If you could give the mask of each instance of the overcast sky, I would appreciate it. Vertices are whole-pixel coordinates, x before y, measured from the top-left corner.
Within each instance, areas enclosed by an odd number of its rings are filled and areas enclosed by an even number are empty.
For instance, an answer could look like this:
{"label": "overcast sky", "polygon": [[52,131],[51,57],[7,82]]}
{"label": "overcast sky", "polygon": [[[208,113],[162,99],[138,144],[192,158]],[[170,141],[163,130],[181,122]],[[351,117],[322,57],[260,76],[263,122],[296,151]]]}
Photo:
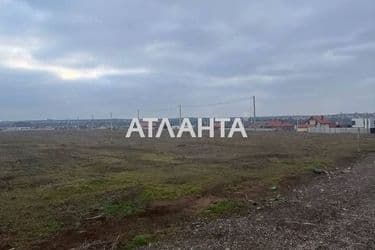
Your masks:
{"label": "overcast sky", "polygon": [[[185,116],[224,116],[249,115],[251,95],[257,96],[257,110],[260,115],[305,114],[321,114],[347,112],[375,112],[375,0],[263,1],[200,1],[147,0],[119,1],[52,1],[38,0],[22,1],[0,0],[0,120],[87,118],[94,114],[96,118],[107,118],[112,111],[115,117],[134,117],[140,108],[141,116],[177,116],[178,106],[181,102]],[[199,104],[226,103],[219,105],[201,105]]]}

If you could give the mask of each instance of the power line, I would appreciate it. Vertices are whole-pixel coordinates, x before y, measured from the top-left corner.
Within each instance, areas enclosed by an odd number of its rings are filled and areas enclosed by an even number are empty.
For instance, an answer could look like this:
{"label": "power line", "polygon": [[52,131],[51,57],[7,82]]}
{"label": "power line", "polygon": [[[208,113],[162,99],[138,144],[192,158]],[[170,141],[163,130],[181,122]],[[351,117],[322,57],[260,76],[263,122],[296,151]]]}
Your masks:
{"label": "power line", "polygon": [[[150,108],[144,109],[142,109],[142,112],[145,113],[156,112],[171,111],[175,110],[175,107],[177,106],[179,110],[179,115],[182,116],[182,114],[180,115],[182,108],[182,106],[185,108],[193,108],[197,107],[201,108],[217,106],[233,104],[238,103],[240,103],[248,100],[248,97],[242,97],[244,98],[239,98],[231,100],[219,102],[211,103],[190,104],[183,105],[182,104],[176,105],[171,106],[162,108],[154,108],[148,109]],[[139,108],[137,111],[137,117],[139,117]]]}
{"label": "power line", "polygon": [[198,104],[184,105],[184,107],[202,107],[215,106],[231,104],[238,103],[245,101],[249,100],[248,99],[248,97],[244,98],[241,98],[234,100],[222,102],[210,103],[202,104]]}
{"label": "power line", "polygon": [[253,98],[253,112],[254,122],[253,120],[254,126],[255,131],[256,129],[256,100],[254,95]]}
{"label": "power line", "polygon": [[113,116],[111,111],[110,116],[110,128],[112,132],[113,129]]}
{"label": "power line", "polygon": [[[239,98],[232,100],[220,102],[210,103],[190,104],[186,104],[182,105],[183,104],[174,105],[168,106],[170,107],[152,108],[148,108],[142,109],[142,112],[145,113],[156,112],[171,111],[175,110],[176,105],[178,108],[180,105],[184,106],[184,108],[192,108],[199,107],[201,108],[218,106],[244,102],[244,101],[248,100],[248,97],[243,97],[245,98]],[[156,106],[156,104],[150,104],[150,106]],[[139,112],[139,108],[137,111],[137,115]]]}

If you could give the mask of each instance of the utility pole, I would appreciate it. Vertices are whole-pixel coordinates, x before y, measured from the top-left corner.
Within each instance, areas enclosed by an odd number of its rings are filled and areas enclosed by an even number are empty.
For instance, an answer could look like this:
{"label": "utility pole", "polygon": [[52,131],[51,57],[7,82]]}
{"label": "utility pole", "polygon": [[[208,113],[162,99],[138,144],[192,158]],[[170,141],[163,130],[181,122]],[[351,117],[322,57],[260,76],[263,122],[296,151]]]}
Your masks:
{"label": "utility pole", "polygon": [[358,126],[357,135],[357,151],[359,154],[360,150],[360,129]]}
{"label": "utility pole", "polygon": [[298,131],[299,123],[299,118],[297,116],[297,120],[296,131]]}
{"label": "utility pole", "polygon": [[110,114],[110,128],[112,132],[113,129],[113,120],[112,111]]}
{"label": "utility pole", "polygon": [[255,96],[253,96],[253,122],[254,128],[256,131],[256,103]]}
{"label": "utility pole", "polygon": [[137,111],[137,117],[139,121],[140,116],[140,112],[138,108]]}
{"label": "utility pole", "polygon": [[91,129],[94,129],[94,116],[92,113],[91,118]]}
{"label": "utility pole", "polygon": [[183,105],[179,104],[179,123],[180,127],[182,123],[182,106]]}
{"label": "utility pole", "polygon": [[112,136],[113,132],[112,134],[113,128],[113,115],[111,111],[110,113],[110,142],[112,145],[113,139],[112,140],[113,134]]}

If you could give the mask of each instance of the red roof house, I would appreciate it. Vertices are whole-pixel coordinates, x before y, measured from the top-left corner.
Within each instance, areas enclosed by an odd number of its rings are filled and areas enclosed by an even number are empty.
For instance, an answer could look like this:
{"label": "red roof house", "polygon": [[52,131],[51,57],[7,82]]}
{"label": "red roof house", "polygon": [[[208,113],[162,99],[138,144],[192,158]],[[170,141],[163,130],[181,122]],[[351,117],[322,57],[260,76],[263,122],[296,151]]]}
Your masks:
{"label": "red roof house", "polygon": [[309,127],[336,127],[336,125],[327,119],[323,116],[312,116],[307,120],[303,123]]}
{"label": "red roof house", "polygon": [[266,128],[278,130],[292,130],[294,129],[294,125],[288,122],[283,120],[274,119],[272,120],[266,121],[263,125],[264,128]]}

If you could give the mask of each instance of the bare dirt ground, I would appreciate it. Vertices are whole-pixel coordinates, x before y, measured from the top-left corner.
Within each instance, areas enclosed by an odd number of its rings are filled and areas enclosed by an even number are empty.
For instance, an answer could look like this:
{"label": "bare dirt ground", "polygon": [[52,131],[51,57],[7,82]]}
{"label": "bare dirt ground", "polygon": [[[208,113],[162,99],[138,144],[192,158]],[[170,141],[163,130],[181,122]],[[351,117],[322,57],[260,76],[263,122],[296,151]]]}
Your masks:
{"label": "bare dirt ground", "polygon": [[147,249],[277,249],[375,249],[375,154],[371,154],[359,160],[353,166],[344,166],[328,173],[321,173],[319,177],[306,184],[294,185],[279,198],[263,200],[263,202],[254,203],[254,208],[249,210],[247,216],[206,221],[197,221],[175,231],[173,235],[161,242],[148,245]]}

